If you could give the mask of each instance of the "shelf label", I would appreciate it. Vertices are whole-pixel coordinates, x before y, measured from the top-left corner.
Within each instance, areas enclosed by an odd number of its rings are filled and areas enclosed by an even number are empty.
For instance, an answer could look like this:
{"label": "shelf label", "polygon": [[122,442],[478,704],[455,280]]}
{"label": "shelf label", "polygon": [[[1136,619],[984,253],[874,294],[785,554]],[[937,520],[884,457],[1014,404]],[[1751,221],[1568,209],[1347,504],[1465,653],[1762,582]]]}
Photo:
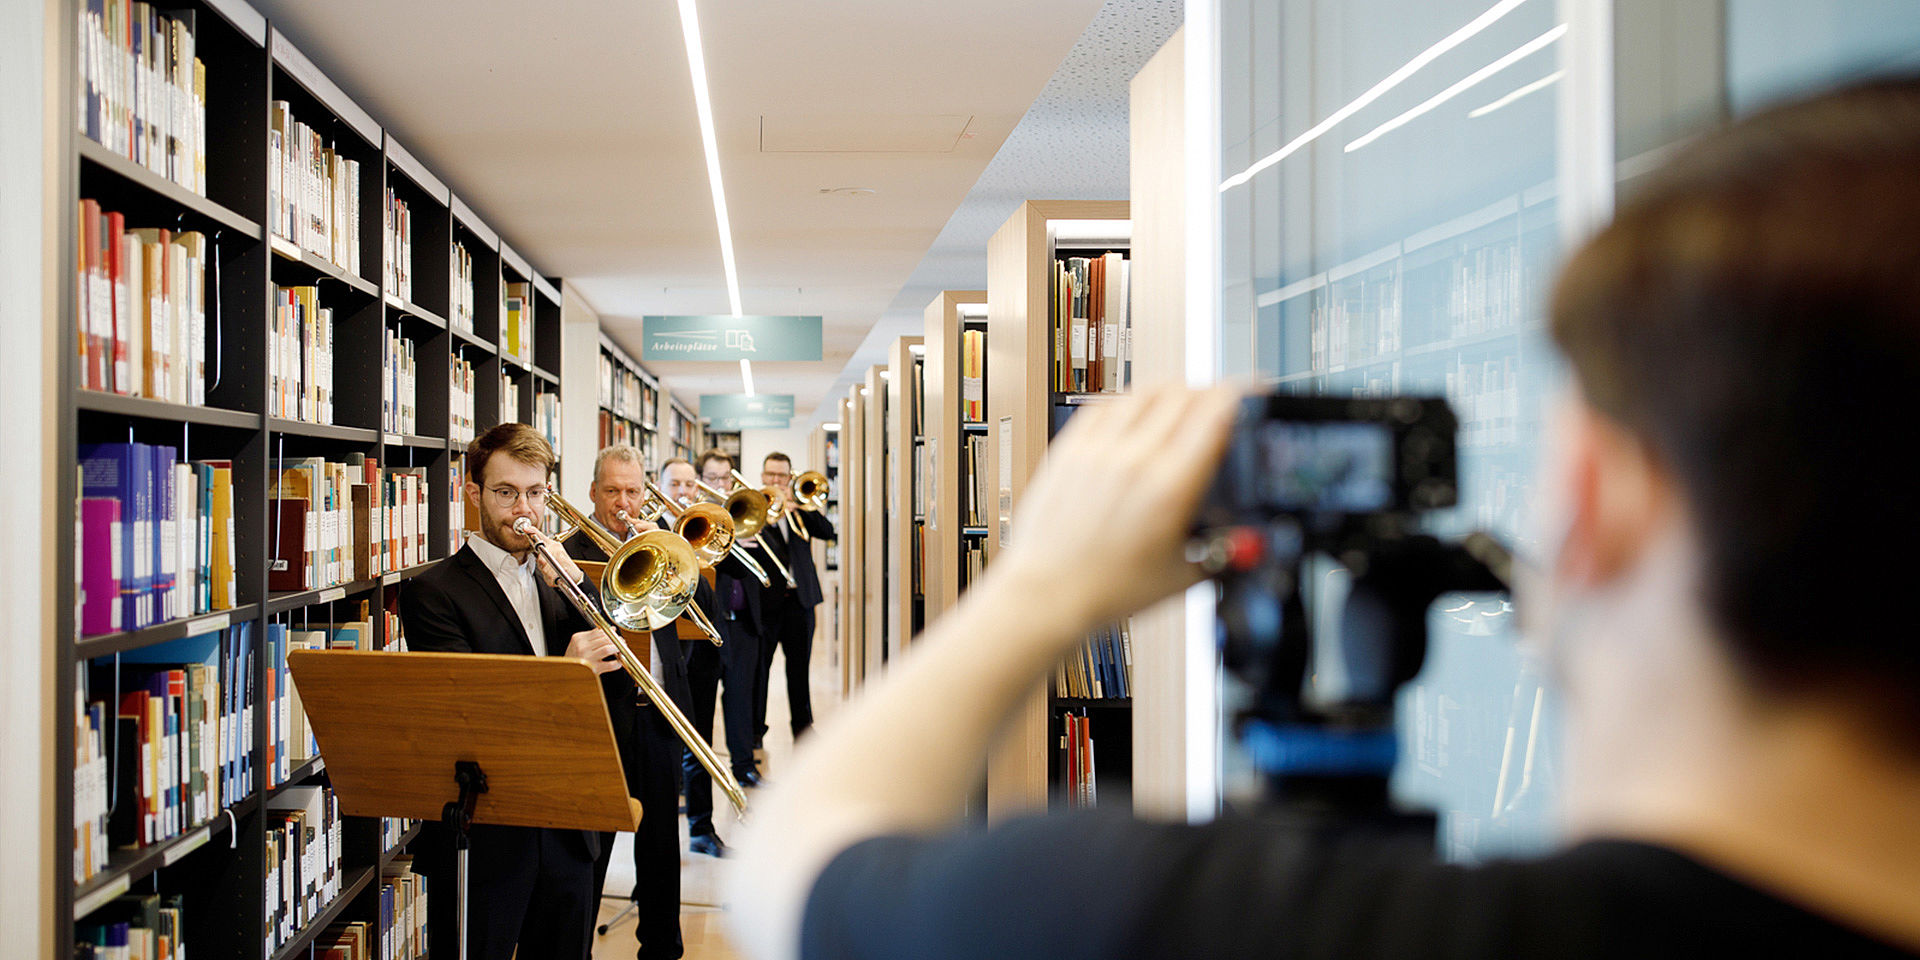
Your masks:
{"label": "shelf label", "polygon": [[644,316],[642,361],[818,361],[822,359],[822,316],[757,316],[701,315],[697,316]]}
{"label": "shelf label", "polygon": [[179,860],[207,843],[211,835],[210,825],[203,825],[183,838],[167,850],[162,859],[162,866],[171,866]]}
{"label": "shelf label", "polygon": [[130,887],[130,880],[123,874],[83,898],[75,901],[74,908],[74,918],[77,920],[84,917],[118,896],[126,892]]}
{"label": "shelf label", "polygon": [[939,479],[938,437],[927,436],[922,449],[923,462],[919,467],[922,484],[922,501],[918,506],[926,518],[927,527],[931,530],[938,530],[938,503]]}
{"label": "shelf label", "polygon": [[315,757],[312,763],[312,768],[309,774],[319,774],[325,770],[325,762],[323,757]]}
{"label": "shelf label", "polygon": [[209,616],[188,622],[185,629],[185,636],[192,637],[229,628],[232,616],[228,613],[222,613],[217,615]]}
{"label": "shelf label", "polygon": [[339,600],[344,598],[346,594],[345,587],[334,587],[320,591],[316,602],[321,603],[327,603]]}
{"label": "shelf label", "polygon": [[391,585],[399,582],[401,578],[400,571],[394,571],[383,574],[380,582],[384,585]]}

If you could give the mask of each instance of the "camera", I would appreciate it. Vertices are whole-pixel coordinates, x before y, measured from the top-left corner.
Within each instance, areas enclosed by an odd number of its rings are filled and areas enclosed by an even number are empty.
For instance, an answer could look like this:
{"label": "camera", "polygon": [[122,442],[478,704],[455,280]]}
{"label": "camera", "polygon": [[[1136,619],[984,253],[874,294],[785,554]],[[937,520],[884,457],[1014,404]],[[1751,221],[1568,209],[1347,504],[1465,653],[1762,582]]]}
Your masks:
{"label": "camera", "polygon": [[[1418,396],[1360,397],[1265,395],[1245,399],[1218,472],[1198,514],[1189,556],[1216,579],[1220,651],[1224,666],[1251,694],[1234,723],[1241,742],[1279,796],[1383,808],[1397,746],[1393,728],[1393,696],[1425,663],[1428,608],[1444,593],[1505,591],[1511,559],[1492,537],[1477,532],[1450,544],[1421,531],[1428,515],[1458,503],[1457,421],[1444,399]],[[1308,606],[1326,601],[1303,587],[1303,570],[1316,563],[1338,565],[1351,576],[1335,639],[1316,645]],[[1346,680],[1337,693],[1307,696],[1308,677],[1330,665]],[[1335,656],[1337,665],[1316,662],[1316,656]]]}

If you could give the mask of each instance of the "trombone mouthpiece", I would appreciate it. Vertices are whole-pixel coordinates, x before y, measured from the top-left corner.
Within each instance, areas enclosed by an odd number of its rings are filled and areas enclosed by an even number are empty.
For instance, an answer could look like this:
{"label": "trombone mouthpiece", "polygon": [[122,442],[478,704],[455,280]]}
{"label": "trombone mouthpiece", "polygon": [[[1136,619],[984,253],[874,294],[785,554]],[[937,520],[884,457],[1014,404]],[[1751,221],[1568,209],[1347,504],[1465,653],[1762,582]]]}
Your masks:
{"label": "trombone mouthpiece", "polygon": [[533,523],[528,517],[518,517],[513,522],[512,527],[515,531],[527,536],[532,536],[536,530]]}

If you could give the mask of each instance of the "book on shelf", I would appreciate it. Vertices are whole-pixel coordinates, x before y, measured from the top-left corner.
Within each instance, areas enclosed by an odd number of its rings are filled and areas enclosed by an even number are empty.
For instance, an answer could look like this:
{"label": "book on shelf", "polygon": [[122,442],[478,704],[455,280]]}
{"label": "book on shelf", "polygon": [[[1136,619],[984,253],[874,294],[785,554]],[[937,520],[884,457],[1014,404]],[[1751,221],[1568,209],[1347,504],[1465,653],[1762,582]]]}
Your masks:
{"label": "book on shelf", "polygon": [[89,0],[79,4],[79,54],[78,129],[84,137],[196,194],[206,196],[206,69],[197,52],[196,16],[193,10],[166,10],[151,4],[121,0]]}
{"label": "book on shelf", "polygon": [[1131,697],[1132,660],[1130,620],[1097,629],[1076,651],[1057,666],[1054,681],[1056,696],[1090,699],[1117,699]]}
{"label": "book on shelf", "polygon": [[1049,306],[1053,343],[1053,390],[1060,392],[1122,392],[1131,385],[1132,333],[1129,303],[1130,269],[1126,256],[1116,251],[1095,257],[1068,257],[1054,261],[1052,293]]}
{"label": "book on shelf", "polygon": [[520,384],[502,369],[501,374],[500,391],[499,423],[520,422]]}
{"label": "book on shelf", "polygon": [[627,419],[641,423],[654,423],[658,392],[646,383],[638,374],[622,365],[608,351],[602,350],[599,356],[599,405]]}
{"label": "book on shelf", "polygon": [[535,394],[533,425],[556,451],[560,444],[560,396],[556,392],[536,388]]}
{"label": "book on shelf", "polygon": [[1074,808],[1089,808],[1096,805],[1095,772],[1094,752],[1090,717],[1069,712],[1062,716],[1063,731],[1059,741],[1060,780],[1067,805]]}
{"label": "book on shelf", "polygon": [[377,923],[379,938],[384,951],[380,956],[394,960],[419,960],[427,955],[426,933],[427,919],[427,878],[413,872],[413,857],[403,855],[395,857],[382,868],[382,884],[381,907]]}
{"label": "book on shelf", "polygon": [[985,420],[984,370],[985,366],[985,330],[964,330],[962,336],[961,391],[962,395],[961,414],[964,422],[979,423]]}
{"label": "book on shelf", "polygon": [[477,408],[477,381],[474,364],[455,353],[450,360],[450,413],[449,428],[450,438],[456,443],[470,442],[476,436]]}
{"label": "book on shelf", "polygon": [[342,865],[342,823],[336,796],[325,786],[294,786],[268,799],[266,806],[268,879],[266,949],[271,955],[292,940],[340,895],[345,880]]}
{"label": "book on shelf", "polygon": [[416,354],[415,342],[403,336],[398,330],[389,328],[384,334],[382,407],[383,415],[383,427],[388,433],[415,434],[419,431]]}
{"label": "book on shelf", "polygon": [[360,165],[335,151],[315,128],[293,118],[288,101],[273,101],[270,107],[268,188],[270,232],[354,276],[361,276],[359,223]]}
{"label": "book on shelf", "polygon": [[205,284],[209,245],[200,232],[126,226],[122,213],[103,210],[95,200],[82,199],[79,206],[78,293],[76,316],[80,384],[83,388],[185,404],[206,403],[207,294]]}
{"label": "book on shelf", "polygon": [[186,956],[185,898],[180,894],[163,896],[157,893],[131,893],[115,897],[76,927],[75,954],[77,960],[183,960]]}
{"label": "book on shelf", "polygon": [[452,241],[450,253],[450,313],[447,319],[454,329],[470,334],[474,334],[474,264],[472,255],[459,241]]}
{"label": "book on shelf", "polygon": [[230,463],[223,461],[179,462],[177,448],[136,443],[82,444],[78,449],[80,476],[78,584],[80,617],[78,624],[82,636],[141,629],[161,622],[234,607],[233,523]]}
{"label": "book on shelf", "polygon": [[320,305],[319,289],[313,286],[275,287],[273,291],[268,354],[270,416],[326,425],[334,423],[334,310]]}
{"label": "book on shelf", "polygon": [[502,352],[517,358],[524,364],[531,364],[533,351],[533,299],[531,282],[510,282],[504,284],[502,332],[500,346]]}
{"label": "book on shelf", "polygon": [[383,206],[383,258],[385,286],[387,291],[410,303],[413,299],[412,290],[412,238],[409,204],[398,198],[393,187],[386,187]]}

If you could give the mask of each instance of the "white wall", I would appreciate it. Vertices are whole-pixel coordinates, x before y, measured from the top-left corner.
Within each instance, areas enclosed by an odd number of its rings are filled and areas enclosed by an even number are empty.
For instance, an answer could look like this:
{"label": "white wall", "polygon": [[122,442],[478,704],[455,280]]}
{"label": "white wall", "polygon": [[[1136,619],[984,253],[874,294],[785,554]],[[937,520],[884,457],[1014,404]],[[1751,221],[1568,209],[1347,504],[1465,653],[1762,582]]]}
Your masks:
{"label": "white wall", "polygon": [[760,467],[765,456],[771,452],[778,451],[786,454],[792,459],[795,473],[810,469],[824,469],[823,465],[811,463],[808,442],[811,429],[795,420],[795,425],[783,430],[748,430],[742,432],[742,473],[751,483],[758,484]]}
{"label": "white wall", "polygon": [[559,492],[577,505],[585,504],[592,479],[592,464],[598,452],[598,395],[599,317],[571,284],[562,282],[562,367],[557,373],[561,380],[562,411]]}
{"label": "white wall", "polygon": [[59,245],[57,219],[68,214],[57,160],[64,159],[62,128],[55,123],[64,114],[46,101],[62,92],[46,84],[62,60],[49,52],[65,39],[63,8],[52,0],[6,0],[0,43],[0,288],[17,294],[0,298],[0,325],[8,344],[0,359],[0,437],[0,488],[8,491],[7,535],[14,547],[0,552],[0,607],[6,614],[0,631],[0,850],[5,850],[8,869],[0,883],[0,923],[10,956],[49,956],[53,937],[50,921],[53,858],[52,723],[62,699],[54,695],[51,651],[63,648],[53,635],[56,588],[55,530],[46,518],[58,516],[55,449],[58,326],[41,319],[62,317]]}

